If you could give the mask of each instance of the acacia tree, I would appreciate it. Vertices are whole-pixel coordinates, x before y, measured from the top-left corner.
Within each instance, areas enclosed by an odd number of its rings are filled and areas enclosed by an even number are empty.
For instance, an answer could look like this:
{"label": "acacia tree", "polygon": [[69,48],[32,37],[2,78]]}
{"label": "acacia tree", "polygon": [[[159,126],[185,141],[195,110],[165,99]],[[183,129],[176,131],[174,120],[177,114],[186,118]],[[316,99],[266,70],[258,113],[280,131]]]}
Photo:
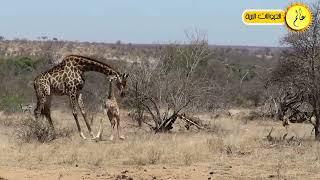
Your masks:
{"label": "acacia tree", "polygon": [[[314,21],[311,27],[306,32],[298,33],[290,32],[282,39],[282,43],[288,47],[284,53],[277,68],[275,69],[271,78],[272,86],[277,86],[282,88],[282,96],[284,93],[286,98],[281,98],[287,102],[280,109],[285,111],[279,111],[284,115],[289,108],[295,111],[300,111],[301,113],[306,114],[306,108],[298,109],[301,105],[305,105],[311,107],[311,111],[315,119],[314,121],[308,120],[314,126],[315,138],[320,141],[320,3],[316,3],[312,5]],[[284,104],[281,101],[280,104]]]}

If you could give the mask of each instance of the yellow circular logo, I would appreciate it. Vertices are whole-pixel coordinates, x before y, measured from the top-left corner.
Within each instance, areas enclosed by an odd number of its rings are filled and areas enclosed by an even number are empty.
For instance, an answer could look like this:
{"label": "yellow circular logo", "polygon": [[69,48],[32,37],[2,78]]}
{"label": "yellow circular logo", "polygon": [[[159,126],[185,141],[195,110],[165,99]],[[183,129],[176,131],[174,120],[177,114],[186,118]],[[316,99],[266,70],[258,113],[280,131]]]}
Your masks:
{"label": "yellow circular logo", "polygon": [[313,17],[312,12],[307,5],[300,3],[293,3],[287,10],[285,19],[286,21],[286,23],[290,30],[297,31],[304,31],[308,29],[311,25],[313,20]]}

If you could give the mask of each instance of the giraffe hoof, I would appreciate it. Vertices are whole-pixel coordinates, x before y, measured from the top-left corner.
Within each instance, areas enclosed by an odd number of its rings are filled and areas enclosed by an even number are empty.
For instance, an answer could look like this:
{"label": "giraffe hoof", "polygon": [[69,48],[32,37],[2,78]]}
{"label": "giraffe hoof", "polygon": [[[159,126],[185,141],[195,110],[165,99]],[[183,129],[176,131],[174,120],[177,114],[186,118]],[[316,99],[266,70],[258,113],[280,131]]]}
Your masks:
{"label": "giraffe hoof", "polygon": [[109,139],[111,141],[113,141],[114,137],[112,136],[110,136]]}
{"label": "giraffe hoof", "polygon": [[124,136],[120,136],[119,139],[121,140],[125,140],[125,137]]}
{"label": "giraffe hoof", "polygon": [[95,138],[98,139],[96,138],[101,138],[102,136],[102,135],[99,131],[96,136],[93,137]]}
{"label": "giraffe hoof", "polygon": [[102,135],[99,131],[97,135],[92,137],[92,140],[98,141],[102,141]]}
{"label": "giraffe hoof", "polygon": [[81,131],[80,136],[81,137],[85,140],[87,139]]}
{"label": "giraffe hoof", "polygon": [[94,138],[91,139],[95,141],[97,142],[102,140],[98,137],[94,137]]}

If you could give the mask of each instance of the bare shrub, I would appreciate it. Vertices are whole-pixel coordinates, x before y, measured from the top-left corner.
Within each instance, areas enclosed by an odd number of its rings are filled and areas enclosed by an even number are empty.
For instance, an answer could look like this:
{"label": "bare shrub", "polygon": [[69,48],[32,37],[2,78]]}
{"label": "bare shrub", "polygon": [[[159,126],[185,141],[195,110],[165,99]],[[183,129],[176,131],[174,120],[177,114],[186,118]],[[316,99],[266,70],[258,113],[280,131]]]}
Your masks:
{"label": "bare shrub", "polygon": [[44,143],[49,142],[53,140],[57,137],[70,137],[70,136],[73,132],[73,130],[66,128],[55,130],[49,127],[49,126],[46,122],[42,121],[37,121],[36,119],[29,117],[30,118],[22,119],[22,123],[17,125],[17,129],[14,134],[19,143],[24,143],[37,142]]}
{"label": "bare shrub", "polygon": [[22,142],[29,143],[33,141],[42,142],[40,143],[48,142],[54,139],[55,137],[54,131],[51,129],[50,129],[48,125],[42,121],[38,121],[33,118],[29,118],[22,120],[22,121],[20,125],[17,129],[16,134],[15,134],[18,141]]}

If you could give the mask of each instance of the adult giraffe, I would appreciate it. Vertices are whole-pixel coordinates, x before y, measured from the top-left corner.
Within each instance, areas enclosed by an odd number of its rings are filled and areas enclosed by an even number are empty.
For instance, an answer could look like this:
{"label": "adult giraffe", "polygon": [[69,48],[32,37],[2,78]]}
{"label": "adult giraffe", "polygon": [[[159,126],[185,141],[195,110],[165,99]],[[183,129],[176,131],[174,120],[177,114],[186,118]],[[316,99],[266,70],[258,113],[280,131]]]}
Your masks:
{"label": "adult giraffe", "polygon": [[104,63],[95,60],[91,58],[77,55],[70,55],[63,58],[62,62],[52,68],[41,74],[36,77],[34,81],[34,88],[36,93],[37,101],[37,105],[34,111],[35,118],[38,119],[40,115],[44,115],[48,121],[52,129],[54,128],[50,113],[51,99],[52,95],[64,96],[65,95],[69,96],[69,98],[74,118],[80,135],[83,139],[87,139],[86,138],[81,130],[78,119],[76,106],[78,105],[80,109],[86,125],[91,136],[94,138],[92,131],[87,119],[81,91],[84,85],[85,81],[83,77],[84,72],[93,71],[105,74],[107,76],[114,76],[116,79],[116,86],[120,92],[121,96],[124,96],[124,91],[126,87],[126,83],[128,75],[126,74],[121,74],[108,65]]}

